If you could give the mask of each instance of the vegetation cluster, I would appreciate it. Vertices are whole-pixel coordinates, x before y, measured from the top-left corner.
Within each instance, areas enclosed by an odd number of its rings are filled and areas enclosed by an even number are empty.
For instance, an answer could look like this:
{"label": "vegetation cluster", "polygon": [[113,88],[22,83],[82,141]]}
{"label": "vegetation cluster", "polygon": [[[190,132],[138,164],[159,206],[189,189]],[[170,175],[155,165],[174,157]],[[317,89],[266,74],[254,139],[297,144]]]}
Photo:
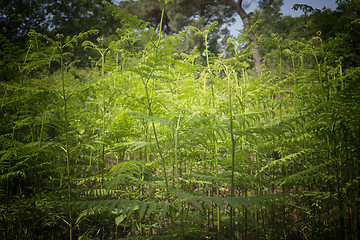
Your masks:
{"label": "vegetation cluster", "polygon": [[[1,34],[0,91],[0,239],[275,239],[360,239],[360,120],[359,15],[360,5],[355,1],[341,1],[336,12],[328,9],[317,10],[305,5],[294,5],[307,13],[297,18],[280,15],[281,0],[261,1],[260,8],[249,15],[254,26],[235,37],[217,38],[222,30],[220,22],[208,22],[165,34],[163,30],[167,1],[163,2],[156,26],[122,10],[115,4],[93,4],[93,16],[104,14],[118,27],[113,33],[91,29],[90,17],[87,31],[66,34],[66,24],[44,31],[28,30],[26,36]],[[248,42],[249,34],[257,38],[256,44],[264,60],[258,76],[252,58],[254,45]],[[16,44],[14,39],[27,39]],[[54,17],[59,23],[62,15]]]}

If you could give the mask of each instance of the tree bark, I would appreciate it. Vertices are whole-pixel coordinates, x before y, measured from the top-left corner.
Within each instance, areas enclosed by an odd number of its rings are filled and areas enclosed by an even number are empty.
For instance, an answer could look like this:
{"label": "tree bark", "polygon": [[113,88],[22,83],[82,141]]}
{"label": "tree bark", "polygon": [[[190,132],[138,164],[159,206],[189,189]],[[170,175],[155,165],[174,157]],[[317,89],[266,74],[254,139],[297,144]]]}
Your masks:
{"label": "tree bark", "polygon": [[249,31],[251,26],[250,20],[248,15],[242,6],[243,0],[220,0],[221,3],[232,6],[237,12],[239,15],[244,25],[244,30],[249,32],[248,34],[248,38],[250,43],[252,47],[253,57],[254,62],[256,71],[259,76],[261,75],[261,56],[258,47],[256,43],[256,38],[253,32]]}

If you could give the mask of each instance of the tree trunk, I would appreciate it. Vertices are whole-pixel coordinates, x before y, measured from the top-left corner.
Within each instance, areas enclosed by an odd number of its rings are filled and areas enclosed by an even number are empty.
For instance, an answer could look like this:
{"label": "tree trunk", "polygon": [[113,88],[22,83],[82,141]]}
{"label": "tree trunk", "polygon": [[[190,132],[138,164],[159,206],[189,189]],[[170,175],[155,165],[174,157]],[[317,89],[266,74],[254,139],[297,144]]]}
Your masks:
{"label": "tree trunk", "polygon": [[[239,1],[231,0],[223,0],[222,3],[225,4],[229,5],[235,8],[240,17],[241,18],[244,25],[244,29],[245,31],[250,30],[251,26],[250,20],[248,15],[245,11],[242,6],[243,0],[237,0]],[[249,35],[249,41],[252,46],[253,58],[255,64],[255,68],[258,75],[260,76],[261,74],[261,56],[258,48],[256,43],[256,39],[254,33],[250,32],[249,31],[248,37]]]}

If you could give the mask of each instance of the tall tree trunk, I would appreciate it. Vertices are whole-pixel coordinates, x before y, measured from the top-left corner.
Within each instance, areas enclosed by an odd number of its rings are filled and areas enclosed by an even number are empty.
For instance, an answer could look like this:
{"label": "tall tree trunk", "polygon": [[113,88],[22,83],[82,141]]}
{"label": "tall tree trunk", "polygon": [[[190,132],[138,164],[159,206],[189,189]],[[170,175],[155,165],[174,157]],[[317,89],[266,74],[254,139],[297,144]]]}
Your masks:
{"label": "tall tree trunk", "polygon": [[[261,56],[258,48],[256,43],[256,39],[253,32],[249,32],[249,38],[250,44],[252,45],[253,59],[255,64],[256,72],[259,74],[257,75],[261,75]],[[236,9],[236,10],[243,22],[244,26],[244,30],[250,30],[251,26],[250,20],[248,15],[245,11],[242,6],[243,0],[239,0],[236,2],[234,2]]]}
{"label": "tall tree trunk", "polygon": [[[248,15],[245,11],[242,6],[243,2],[243,0],[237,0],[239,1],[233,0],[220,0],[221,3],[232,6],[237,12],[242,20],[242,21],[244,25],[244,30],[250,30],[251,26],[250,20]],[[255,64],[255,68],[258,75],[261,75],[261,56],[258,48],[256,42],[256,38],[253,32],[249,32],[249,41],[252,46],[253,58]]]}

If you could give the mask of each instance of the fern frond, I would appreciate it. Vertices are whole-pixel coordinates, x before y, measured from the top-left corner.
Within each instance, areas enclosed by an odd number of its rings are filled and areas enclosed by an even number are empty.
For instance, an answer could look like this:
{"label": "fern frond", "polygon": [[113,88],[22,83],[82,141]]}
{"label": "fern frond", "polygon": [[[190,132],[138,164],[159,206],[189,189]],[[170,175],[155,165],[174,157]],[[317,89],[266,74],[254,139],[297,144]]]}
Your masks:
{"label": "fern frond", "polygon": [[266,165],[261,168],[260,172],[262,172],[269,168],[276,166],[293,161],[297,159],[305,154],[308,154],[314,152],[314,150],[312,149],[305,149],[298,152],[291,154],[279,159],[271,161],[270,163]]}

